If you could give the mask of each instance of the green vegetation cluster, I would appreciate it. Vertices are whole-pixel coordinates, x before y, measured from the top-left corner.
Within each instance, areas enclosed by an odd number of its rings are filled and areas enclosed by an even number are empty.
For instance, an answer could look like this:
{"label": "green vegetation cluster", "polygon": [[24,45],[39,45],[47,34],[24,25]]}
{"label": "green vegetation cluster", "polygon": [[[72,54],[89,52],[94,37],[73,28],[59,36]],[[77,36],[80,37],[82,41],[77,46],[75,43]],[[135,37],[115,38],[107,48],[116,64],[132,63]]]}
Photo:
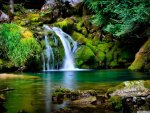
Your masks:
{"label": "green vegetation cluster", "polygon": [[[61,28],[65,32],[72,36],[73,39],[78,42],[78,47],[74,55],[76,67],[83,68],[94,68],[98,69],[107,68],[122,68],[130,66],[130,70],[149,70],[149,52],[149,40],[147,43],[146,50],[142,51],[145,53],[142,55],[136,55],[136,58],[141,58],[135,62],[132,66],[131,63],[133,62],[135,54],[144,42],[145,41],[149,32],[146,27],[148,27],[150,18],[149,16],[150,8],[149,9],[150,1],[134,0],[123,1],[105,0],[84,0],[85,4],[80,4],[72,9],[67,6],[60,6],[63,4],[56,4],[56,7],[52,8],[48,6],[44,5],[41,9],[41,11],[33,10],[29,10],[24,8],[23,4],[15,4],[15,10],[13,24],[4,24],[0,25],[0,39],[2,40],[0,43],[0,65],[7,63],[3,61],[9,60],[12,64],[19,67],[25,65],[31,66],[31,64],[33,68],[35,63],[32,58],[41,55],[40,50],[45,48],[44,35],[43,24],[47,24],[50,26],[55,26]],[[64,51],[61,43],[58,38],[58,45],[54,44],[52,39],[50,39],[49,42],[53,49],[54,53],[56,53],[55,58],[56,59],[55,63],[58,63],[60,66],[64,56]],[[4,12],[8,11],[8,5],[3,5]],[[26,27],[32,31],[32,33],[28,31],[24,30],[20,26]],[[41,65],[42,61],[40,60],[35,62]],[[142,37],[146,37],[146,38],[136,38],[136,36]],[[140,28],[139,32],[134,31]],[[144,29],[140,26],[144,24]],[[115,37],[124,37],[122,38],[117,38]],[[36,40],[41,44],[39,45]],[[33,37],[33,33],[36,39]],[[135,38],[131,38],[132,35]],[[63,12],[66,8],[67,10]]]}
{"label": "green vegetation cluster", "polygon": [[24,66],[31,57],[37,57],[41,50],[41,49],[38,43],[30,32],[25,30],[25,28],[23,28],[15,24],[1,24],[0,27],[0,58],[1,58],[6,61],[10,61],[12,65],[16,66],[17,67]]}
{"label": "green vegetation cluster", "polygon": [[148,0],[120,0],[84,0],[84,1],[88,7],[90,9],[94,12],[93,21],[94,24],[102,27],[104,31],[111,33],[115,36],[120,37],[124,36],[131,33],[136,30],[142,25],[146,25],[145,26],[150,23],[150,1]]}

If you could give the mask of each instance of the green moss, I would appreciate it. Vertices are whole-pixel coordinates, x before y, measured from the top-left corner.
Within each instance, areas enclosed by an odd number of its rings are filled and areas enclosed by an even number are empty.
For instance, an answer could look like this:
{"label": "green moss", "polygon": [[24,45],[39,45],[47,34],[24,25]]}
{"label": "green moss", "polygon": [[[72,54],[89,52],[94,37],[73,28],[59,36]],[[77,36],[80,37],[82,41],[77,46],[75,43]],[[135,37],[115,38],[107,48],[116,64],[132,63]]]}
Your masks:
{"label": "green moss", "polygon": [[92,44],[94,45],[98,45],[100,41],[98,36],[93,36],[95,37],[91,40],[93,41]]}
{"label": "green moss", "polygon": [[77,24],[76,23],[75,29],[76,31],[81,32],[82,32],[82,30],[83,22],[81,18]]}
{"label": "green moss", "polygon": [[109,102],[116,111],[121,111],[122,107],[123,107],[122,102],[122,98],[118,96],[113,96],[108,100]]}
{"label": "green moss", "polygon": [[86,36],[87,36],[88,33],[86,28],[84,27],[82,27],[82,34]]}
{"label": "green moss", "polygon": [[101,52],[106,52],[106,53],[112,48],[113,44],[114,43],[109,42],[111,43],[107,43],[103,42],[104,43],[100,43],[98,46],[98,50],[103,51]]}
{"label": "green moss", "polygon": [[99,61],[103,62],[104,61],[106,56],[104,52],[100,51],[99,51],[97,56]]}
{"label": "green moss", "polygon": [[112,68],[119,66],[118,62],[115,60],[111,62],[109,66]]}
{"label": "green moss", "polygon": [[121,89],[125,87],[125,84],[123,83],[120,84],[114,87],[108,89],[107,92],[109,94],[110,94],[119,89]]}
{"label": "green moss", "polygon": [[71,29],[72,29],[74,23],[72,19],[71,18],[67,18],[61,21],[57,21],[59,22],[54,23],[55,26],[60,28],[65,31],[67,31]]}
{"label": "green moss", "polygon": [[149,51],[150,37],[140,49],[138,53],[136,54],[134,62],[130,65],[129,69],[132,70],[143,70],[145,67],[146,60],[148,56],[144,55],[146,54],[144,53]]}
{"label": "green moss", "polygon": [[118,45],[119,44],[115,43],[112,49],[108,52],[106,58],[107,56],[107,61],[108,63],[112,61],[114,57],[114,54],[117,49]]}
{"label": "green moss", "polygon": [[144,87],[150,89],[150,80],[146,80],[144,83]]}
{"label": "green moss", "polygon": [[49,9],[45,11],[41,11],[39,14],[40,17],[46,17],[44,16],[48,15],[52,13],[52,9],[50,7]]}
{"label": "green moss", "polygon": [[81,65],[88,61],[89,63],[89,61],[93,61],[95,56],[93,52],[89,47],[85,46],[82,46],[78,48],[75,54],[75,57],[76,65],[80,67]]}
{"label": "green moss", "polygon": [[87,44],[88,43],[92,44],[92,41],[86,38],[85,37],[85,36],[80,33],[79,33],[75,31],[73,31],[71,35],[75,41],[76,40],[78,43],[83,44]]}
{"label": "green moss", "polygon": [[36,22],[39,21],[39,16],[40,18],[39,14],[28,13],[30,14],[27,15],[27,19],[32,22]]}
{"label": "green moss", "polygon": [[96,55],[97,47],[92,45],[92,44],[87,41],[86,43],[86,47],[87,45]]}

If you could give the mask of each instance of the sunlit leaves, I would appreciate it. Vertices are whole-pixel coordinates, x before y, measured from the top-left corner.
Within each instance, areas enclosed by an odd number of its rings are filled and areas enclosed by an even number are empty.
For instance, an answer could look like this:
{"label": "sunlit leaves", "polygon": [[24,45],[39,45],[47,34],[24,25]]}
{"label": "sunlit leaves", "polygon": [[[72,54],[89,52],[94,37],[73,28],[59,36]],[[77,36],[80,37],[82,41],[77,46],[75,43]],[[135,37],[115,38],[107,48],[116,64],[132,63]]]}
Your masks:
{"label": "sunlit leaves", "polygon": [[15,66],[21,66],[25,65],[25,64],[29,58],[34,56],[34,52],[39,53],[40,51],[40,47],[36,40],[32,37],[26,38],[22,38],[20,32],[21,34],[21,28],[15,24],[2,24],[0,28],[0,40],[1,40],[0,44],[1,48],[0,46],[1,55],[0,56],[4,58],[2,59],[7,59],[11,61]]}

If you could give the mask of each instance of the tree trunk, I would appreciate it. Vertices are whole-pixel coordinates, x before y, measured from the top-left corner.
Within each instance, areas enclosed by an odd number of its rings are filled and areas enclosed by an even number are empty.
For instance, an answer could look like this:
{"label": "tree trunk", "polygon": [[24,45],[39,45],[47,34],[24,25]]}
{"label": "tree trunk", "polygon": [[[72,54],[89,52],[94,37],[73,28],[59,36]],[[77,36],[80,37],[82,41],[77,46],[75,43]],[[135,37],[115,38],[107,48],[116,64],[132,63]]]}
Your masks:
{"label": "tree trunk", "polygon": [[9,16],[9,22],[11,22],[13,20],[14,16],[14,0],[11,0],[9,1],[10,3]]}

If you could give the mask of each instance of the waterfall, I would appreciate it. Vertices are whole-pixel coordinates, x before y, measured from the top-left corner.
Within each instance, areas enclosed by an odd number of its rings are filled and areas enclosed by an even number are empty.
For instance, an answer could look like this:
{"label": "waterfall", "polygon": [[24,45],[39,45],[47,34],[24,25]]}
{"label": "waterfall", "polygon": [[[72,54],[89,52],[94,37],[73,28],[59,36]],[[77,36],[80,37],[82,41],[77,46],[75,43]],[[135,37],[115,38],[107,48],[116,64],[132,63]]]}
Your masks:
{"label": "waterfall", "polygon": [[43,52],[42,54],[43,64],[43,70],[47,70],[54,69],[54,56],[53,51],[49,43],[48,37],[46,33],[45,34],[45,44],[46,48]]}
{"label": "waterfall", "polygon": [[[50,27],[46,25],[43,26],[45,29],[46,30],[50,31],[56,34],[60,39],[60,41],[61,41],[64,48],[65,57],[64,57],[62,69],[65,70],[73,70],[75,69],[74,62],[73,54],[77,48],[77,42],[74,41],[71,36],[70,36],[64,32],[59,28],[55,27]],[[50,51],[51,52],[50,50],[49,52],[47,48],[48,55]]]}

